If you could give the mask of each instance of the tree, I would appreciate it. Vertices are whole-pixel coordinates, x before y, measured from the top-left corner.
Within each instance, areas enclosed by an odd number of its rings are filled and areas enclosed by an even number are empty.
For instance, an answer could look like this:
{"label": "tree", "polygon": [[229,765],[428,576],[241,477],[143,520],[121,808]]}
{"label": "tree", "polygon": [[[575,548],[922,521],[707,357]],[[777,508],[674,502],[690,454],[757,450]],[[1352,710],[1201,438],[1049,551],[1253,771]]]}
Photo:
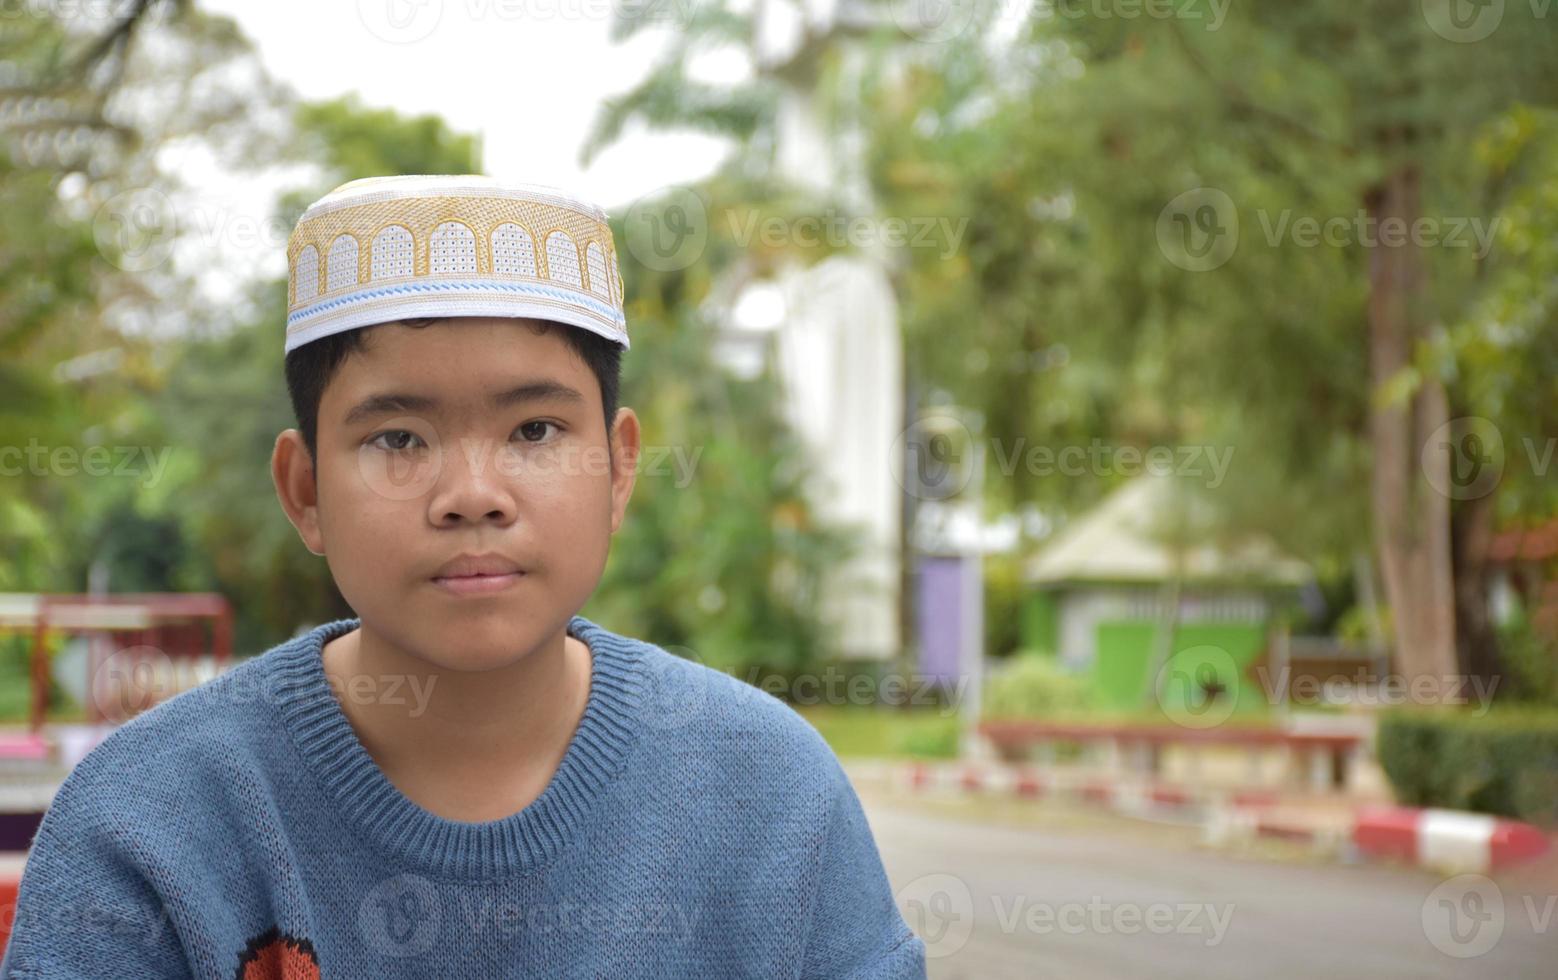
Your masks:
{"label": "tree", "polygon": [[136,500],[135,476],[83,473],[81,455],[128,444],[154,449],[165,444],[143,398],[162,383],[161,365],[143,328],[177,309],[165,297],[182,295],[189,281],[163,258],[172,216],[165,207],[178,183],[158,154],[181,139],[227,150],[257,131],[222,129],[238,110],[262,103],[265,87],[246,84],[243,72],[255,68],[253,52],[225,19],[206,17],[179,0],[139,0],[130,5],[86,5],[78,9],[9,11],[0,40],[8,107],[0,137],[0,295],[0,443],[34,455],[0,475],[0,516],[7,542],[0,577],[9,587],[69,591],[84,588],[87,568],[99,557],[116,551],[113,525],[142,520],[141,531],[160,525]]}
{"label": "tree", "polygon": [[[1064,434],[1060,419],[1091,411],[1083,426],[1124,442],[1218,440],[1243,454],[1219,496],[1232,521],[1273,526],[1295,549],[1342,569],[1349,541],[1371,529],[1393,616],[1398,662],[1408,676],[1446,680],[1489,649],[1463,635],[1457,658],[1452,510],[1492,513],[1493,500],[1457,505],[1441,428],[1478,388],[1506,389],[1550,332],[1489,320],[1489,283],[1510,276],[1526,296],[1545,296],[1534,254],[1500,274],[1510,256],[1428,246],[1416,233],[1494,226],[1537,174],[1522,155],[1539,156],[1555,99],[1551,25],[1511,5],[1496,31],[1475,43],[1460,43],[1437,5],[1314,3],[1243,8],[1214,30],[1209,5],[1182,6],[1170,21],[1069,14],[1041,7],[1024,38],[994,58],[975,31],[915,61],[904,84],[885,78],[878,89],[877,180],[891,209],[903,214],[951,196],[972,219],[967,254],[956,263],[922,260],[909,280],[910,327],[944,350],[923,352],[962,397],[985,398],[995,431]],[[1042,380],[1005,366],[1033,362],[1061,344],[1072,368]],[[1293,220],[1318,216],[1345,241],[1302,241]],[[978,310],[968,333],[942,329],[959,310]],[[1486,602],[1475,582],[1460,595],[1464,607]],[[984,376],[988,365],[1015,376],[1007,385]],[[972,342],[980,355],[968,368],[956,363]],[[1490,352],[1489,331],[1517,340]],[[1045,491],[1017,480],[1017,499]],[[1398,245],[1379,230],[1410,231]]]}

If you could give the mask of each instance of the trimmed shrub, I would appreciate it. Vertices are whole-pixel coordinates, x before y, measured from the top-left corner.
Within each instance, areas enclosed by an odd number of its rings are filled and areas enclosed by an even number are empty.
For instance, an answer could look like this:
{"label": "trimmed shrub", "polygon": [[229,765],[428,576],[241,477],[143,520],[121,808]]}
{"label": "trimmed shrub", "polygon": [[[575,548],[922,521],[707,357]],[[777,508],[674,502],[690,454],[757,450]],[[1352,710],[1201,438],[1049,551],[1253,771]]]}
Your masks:
{"label": "trimmed shrub", "polygon": [[1000,673],[987,680],[981,712],[985,718],[1043,718],[1083,712],[1094,706],[1096,700],[1090,678],[1067,670],[1050,657],[1032,653],[1020,653],[1009,660]]}
{"label": "trimmed shrub", "polygon": [[1558,711],[1510,709],[1493,711],[1481,717],[1461,712],[1398,712],[1386,715],[1379,724],[1377,756],[1401,804],[1466,810],[1510,817],[1546,826],[1558,826]]}
{"label": "trimmed shrub", "polygon": [[955,716],[924,718],[922,722],[902,732],[897,741],[897,746],[901,753],[909,757],[939,759],[956,758],[959,752],[961,729],[960,720]]}

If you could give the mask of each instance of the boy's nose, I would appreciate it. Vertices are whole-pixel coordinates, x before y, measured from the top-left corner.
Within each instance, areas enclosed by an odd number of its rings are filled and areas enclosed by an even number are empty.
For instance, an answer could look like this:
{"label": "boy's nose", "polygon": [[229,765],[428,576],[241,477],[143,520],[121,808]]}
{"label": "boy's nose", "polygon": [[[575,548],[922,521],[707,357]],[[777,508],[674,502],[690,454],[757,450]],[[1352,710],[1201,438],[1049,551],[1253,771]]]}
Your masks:
{"label": "boy's nose", "polygon": [[490,453],[472,453],[454,452],[445,454],[440,474],[429,503],[429,519],[436,526],[448,526],[485,521],[501,525],[511,523],[517,515],[517,506],[510,486],[495,467]]}

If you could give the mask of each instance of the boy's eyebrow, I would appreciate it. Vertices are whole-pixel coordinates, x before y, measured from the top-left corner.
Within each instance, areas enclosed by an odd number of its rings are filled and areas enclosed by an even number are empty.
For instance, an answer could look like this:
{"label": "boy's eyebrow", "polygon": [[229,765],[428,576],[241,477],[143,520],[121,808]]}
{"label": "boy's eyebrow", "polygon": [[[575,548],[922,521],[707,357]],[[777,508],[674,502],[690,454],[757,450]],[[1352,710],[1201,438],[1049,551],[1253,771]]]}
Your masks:
{"label": "boy's eyebrow", "polygon": [[[389,392],[371,395],[352,408],[345,417],[344,424],[350,426],[377,416],[399,413],[433,413],[440,404],[437,399],[415,394]],[[554,380],[543,380],[520,384],[489,396],[489,405],[499,409],[535,400],[558,400],[581,403],[585,402],[585,396],[575,388]]]}

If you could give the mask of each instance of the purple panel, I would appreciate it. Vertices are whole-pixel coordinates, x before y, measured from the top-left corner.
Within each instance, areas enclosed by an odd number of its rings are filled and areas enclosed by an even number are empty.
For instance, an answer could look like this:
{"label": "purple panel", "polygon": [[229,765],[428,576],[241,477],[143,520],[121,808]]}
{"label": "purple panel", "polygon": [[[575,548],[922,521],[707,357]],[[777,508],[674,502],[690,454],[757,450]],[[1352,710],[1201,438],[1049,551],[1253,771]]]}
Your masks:
{"label": "purple panel", "polygon": [[920,670],[926,677],[934,677],[945,683],[955,683],[960,669],[960,650],[964,625],[962,595],[965,558],[922,556],[917,562],[917,624],[920,643]]}
{"label": "purple panel", "polygon": [[24,853],[29,849],[33,838],[42,820],[43,812],[23,812],[0,812],[0,852]]}

